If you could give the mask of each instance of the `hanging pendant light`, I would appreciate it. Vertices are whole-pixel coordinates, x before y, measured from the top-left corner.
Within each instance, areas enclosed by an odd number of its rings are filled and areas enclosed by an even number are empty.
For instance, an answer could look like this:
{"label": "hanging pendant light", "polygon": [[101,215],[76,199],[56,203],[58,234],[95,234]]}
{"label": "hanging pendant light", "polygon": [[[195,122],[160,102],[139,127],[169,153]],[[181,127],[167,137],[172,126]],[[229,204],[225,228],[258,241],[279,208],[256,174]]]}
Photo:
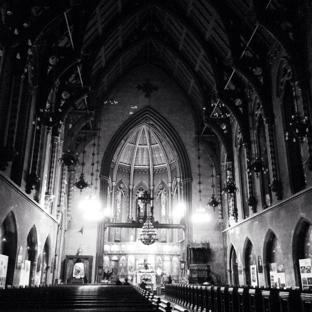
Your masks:
{"label": "hanging pendant light", "polygon": [[86,133],[85,131],[83,141],[84,139],[84,145],[82,153],[81,172],[79,179],[75,184],[75,185],[79,190],[80,188],[80,192],[83,192],[81,191],[89,186],[87,182],[85,181],[84,172],[84,168],[85,164],[84,159],[86,151],[85,149],[86,147]]}
{"label": "hanging pendant light", "polygon": [[297,110],[295,114],[291,116],[292,121],[289,124],[291,130],[291,134],[288,132],[286,132],[286,140],[292,139],[293,142],[299,141],[299,143],[303,143],[304,142],[307,135],[310,131],[308,123],[308,119],[305,115],[305,117],[301,116],[299,112]]}
{"label": "hanging pendant light", "polygon": [[220,203],[218,201],[215,196],[215,192],[214,187],[215,189],[214,176],[214,167],[215,166],[211,165],[212,175],[211,173],[212,182],[212,186],[211,184],[212,189],[212,193],[213,191],[211,198],[209,200],[207,205],[213,208],[214,212],[215,210],[215,208],[219,206]]}
{"label": "hanging pendant light", "polygon": [[266,169],[263,163],[263,159],[260,156],[259,150],[257,145],[256,130],[254,129],[257,129],[253,126],[251,131],[252,135],[252,139],[251,144],[252,150],[250,151],[255,153],[254,154],[250,162],[248,163],[247,168],[247,172],[250,176],[253,171],[255,173],[257,178],[259,177],[261,172],[266,172]]}
{"label": "hanging pendant light", "polygon": [[232,169],[230,164],[227,164],[226,175],[226,182],[224,185],[222,193],[226,193],[228,196],[232,197],[238,191],[238,187],[237,189],[234,179],[233,181],[233,174]]}
{"label": "hanging pendant light", "polygon": [[309,125],[309,121],[307,116],[302,116],[299,110],[300,93],[300,89],[299,82],[296,82],[293,88],[294,103],[294,107],[295,111],[291,118],[292,119],[289,123],[289,129],[291,130],[286,132],[286,140],[292,140],[293,142],[297,142],[297,141],[301,144],[305,141],[306,137],[310,132],[311,130]]}
{"label": "hanging pendant light", "polygon": [[139,239],[142,243],[146,245],[150,245],[154,243],[158,240],[156,231],[153,224],[154,217],[153,216],[153,207],[151,207],[150,212],[149,214],[147,211],[147,204],[151,202],[152,199],[149,194],[145,191],[142,196],[138,198],[145,206],[145,211],[144,216],[145,214],[146,218],[141,231]]}
{"label": "hanging pendant light", "polygon": [[150,245],[158,241],[157,234],[154,227],[153,223],[151,221],[151,216],[147,216],[146,222],[143,225],[142,230],[140,234],[139,240],[145,245]]}

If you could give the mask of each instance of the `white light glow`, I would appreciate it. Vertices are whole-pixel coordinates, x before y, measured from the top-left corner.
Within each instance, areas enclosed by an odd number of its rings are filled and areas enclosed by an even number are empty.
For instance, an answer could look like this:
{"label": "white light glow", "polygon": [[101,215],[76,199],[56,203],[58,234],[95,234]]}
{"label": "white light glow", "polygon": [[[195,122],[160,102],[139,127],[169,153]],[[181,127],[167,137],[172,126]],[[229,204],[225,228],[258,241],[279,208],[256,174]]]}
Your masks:
{"label": "white light glow", "polygon": [[182,217],[184,216],[186,207],[184,203],[180,202],[176,207],[176,209],[174,211],[174,216],[178,217]]}
{"label": "white light glow", "polygon": [[84,211],[83,216],[85,220],[94,221],[98,221],[102,220],[106,215],[107,217],[107,212],[109,215],[109,211],[106,210],[108,209],[102,210],[101,209],[101,202],[95,197],[97,196],[87,196],[78,204],[79,208]]}
{"label": "white light glow", "polygon": [[78,205],[79,208],[83,210],[87,210],[91,207],[96,207],[94,208],[100,209],[101,205],[101,203],[97,200],[96,196],[88,196],[83,199],[83,201],[82,199]]}
{"label": "white light glow", "polygon": [[91,211],[93,210],[86,212],[84,214],[84,219],[90,221],[99,221],[104,219],[104,215],[103,212],[99,211]]}
{"label": "white light glow", "polygon": [[204,208],[198,208],[192,215],[191,219],[193,223],[206,223],[210,221],[211,219],[211,215],[206,212]]}

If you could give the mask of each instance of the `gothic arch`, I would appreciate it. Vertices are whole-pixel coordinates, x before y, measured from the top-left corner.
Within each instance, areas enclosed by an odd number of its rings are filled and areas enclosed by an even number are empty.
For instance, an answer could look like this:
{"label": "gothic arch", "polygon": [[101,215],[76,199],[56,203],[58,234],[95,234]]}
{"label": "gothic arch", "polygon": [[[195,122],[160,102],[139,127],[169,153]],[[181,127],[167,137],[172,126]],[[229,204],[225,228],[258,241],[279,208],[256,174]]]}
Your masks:
{"label": "gothic arch", "polygon": [[15,215],[11,210],[7,215],[0,227],[0,254],[8,256],[8,267],[7,274],[6,285],[13,285],[14,272],[16,259],[17,249],[17,229]]}
{"label": "gothic arch", "polygon": [[238,264],[239,264],[238,261],[239,261],[238,256],[236,252],[236,249],[233,244],[231,244],[229,250],[229,263],[228,263],[230,279],[230,285],[239,285]]}
{"label": "gothic arch", "polygon": [[301,259],[305,257],[305,242],[307,238],[307,236],[311,230],[311,224],[308,220],[303,217],[301,217],[296,226],[294,232],[292,246],[292,253],[294,269],[296,285],[298,286],[301,285],[300,270],[299,259]]}
{"label": "gothic arch", "polygon": [[[275,269],[271,267],[271,263],[275,263],[276,265],[276,270],[281,264],[284,268],[284,262],[282,249],[278,239],[275,233],[270,229],[269,229],[265,237],[263,248],[263,253],[264,257],[263,258],[265,278],[267,286],[271,286],[272,280],[271,282],[270,274],[270,270],[274,271]],[[275,280],[274,283],[276,282]]]}
{"label": "gothic arch", "polygon": [[30,285],[34,285],[35,281],[36,270],[38,251],[38,241],[37,230],[35,225],[33,225],[33,226],[30,230],[27,237],[27,256],[26,254],[27,260],[31,261],[30,274],[29,281]]}
{"label": "gothic arch", "polygon": [[247,237],[244,244],[243,253],[244,268],[245,274],[245,284],[250,286],[251,284],[251,280],[250,265],[256,260],[253,251],[253,245],[250,239]]}
{"label": "gothic arch", "polygon": [[[100,181],[104,183],[110,175],[111,165],[114,155],[121,141],[129,132],[129,130],[134,128],[143,123],[146,123],[146,119],[150,121],[150,124],[154,124],[162,130],[164,136],[168,138],[168,142],[172,144],[173,149],[177,155],[176,159],[180,162],[176,166],[182,181],[188,181],[192,179],[191,168],[190,163],[186,149],[179,135],[167,120],[156,111],[150,107],[146,107],[134,115],[121,126],[109,142],[103,157],[101,167],[101,176],[105,178]],[[190,188],[187,188],[184,193],[185,201],[190,198]],[[106,188],[101,187],[102,193],[100,195],[106,197]]]}
{"label": "gothic arch", "polygon": [[42,256],[41,275],[41,284],[47,285],[48,273],[50,268],[51,248],[51,239],[49,234],[46,239],[43,247]]}

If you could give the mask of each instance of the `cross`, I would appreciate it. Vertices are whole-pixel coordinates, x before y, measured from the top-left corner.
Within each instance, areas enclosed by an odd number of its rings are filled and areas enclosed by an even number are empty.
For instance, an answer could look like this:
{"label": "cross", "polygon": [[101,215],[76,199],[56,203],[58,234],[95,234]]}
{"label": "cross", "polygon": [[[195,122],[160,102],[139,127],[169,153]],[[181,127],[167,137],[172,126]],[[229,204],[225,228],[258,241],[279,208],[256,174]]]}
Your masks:
{"label": "cross", "polygon": [[146,78],[144,83],[142,85],[138,85],[137,88],[137,90],[142,90],[145,95],[146,98],[150,98],[151,94],[154,91],[158,91],[158,86],[154,86],[150,79]]}
{"label": "cross", "polygon": [[149,203],[154,199],[149,196],[151,195],[146,192],[148,191],[144,191],[143,196],[137,198],[140,200],[141,200],[144,204]]}

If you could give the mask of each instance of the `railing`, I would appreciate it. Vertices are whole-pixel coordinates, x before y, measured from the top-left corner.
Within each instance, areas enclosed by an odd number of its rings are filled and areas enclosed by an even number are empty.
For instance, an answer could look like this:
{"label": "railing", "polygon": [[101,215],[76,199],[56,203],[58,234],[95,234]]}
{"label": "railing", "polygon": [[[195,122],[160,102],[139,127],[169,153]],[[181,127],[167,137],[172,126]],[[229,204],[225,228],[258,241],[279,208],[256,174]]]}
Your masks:
{"label": "railing", "polygon": [[194,285],[177,284],[169,285],[167,284],[165,288],[165,298],[170,301],[192,311],[201,312],[308,312],[312,312],[312,293],[308,292],[302,292],[298,289],[273,289],[227,286],[216,286]]}

